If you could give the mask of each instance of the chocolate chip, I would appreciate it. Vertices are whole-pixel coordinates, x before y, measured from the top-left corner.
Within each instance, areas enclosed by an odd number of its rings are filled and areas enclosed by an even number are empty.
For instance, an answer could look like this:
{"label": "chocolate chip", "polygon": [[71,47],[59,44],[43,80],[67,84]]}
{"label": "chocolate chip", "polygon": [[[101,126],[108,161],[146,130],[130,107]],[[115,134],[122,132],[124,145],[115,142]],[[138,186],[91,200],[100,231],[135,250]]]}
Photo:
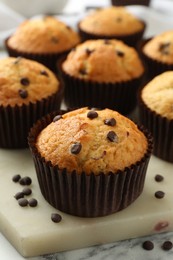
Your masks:
{"label": "chocolate chip", "polygon": [[16,200],[21,199],[19,198],[24,198],[24,193],[23,192],[19,192],[15,194],[14,197]]}
{"label": "chocolate chip", "polygon": [[38,201],[36,199],[32,198],[28,201],[29,206],[32,207],[36,207],[38,203]]}
{"label": "chocolate chip", "polygon": [[121,17],[117,17],[116,20],[117,22],[121,22],[122,20],[122,18]]}
{"label": "chocolate chip", "polygon": [[172,250],[173,245],[171,241],[165,241],[162,246],[162,249],[166,251],[170,250],[171,248]]}
{"label": "chocolate chip", "polygon": [[142,245],[143,247],[143,249],[148,250],[148,251],[153,249],[154,247],[154,245],[152,241],[146,240],[148,241],[144,241]]}
{"label": "chocolate chip", "polygon": [[116,142],[117,143],[118,142],[118,138],[115,132],[113,131],[109,131],[107,135],[107,139],[112,142]]}
{"label": "chocolate chip", "polygon": [[170,53],[169,52],[170,42],[166,42],[168,43],[161,43],[159,47],[159,50],[161,53],[166,55]]}
{"label": "chocolate chip", "polygon": [[52,43],[53,43],[57,44],[59,41],[57,37],[53,36],[51,39]]}
{"label": "chocolate chip", "polygon": [[69,30],[71,30],[71,27],[68,25],[66,25],[66,28]]}
{"label": "chocolate chip", "polygon": [[30,83],[29,79],[27,78],[21,78],[20,83],[24,86],[28,86]]}
{"label": "chocolate chip", "polygon": [[74,144],[71,146],[71,153],[74,154],[79,154],[81,150],[82,146],[81,143],[78,142]]}
{"label": "chocolate chip", "polygon": [[33,192],[32,191],[30,188],[26,187],[22,190],[22,193],[25,195],[29,195]]}
{"label": "chocolate chip", "polygon": [[53,118],[53,122],[55,122],[62,118],[62,115],[58,115]]}
{"label": "chocolate chip", "polygon": [[161,175],[157,174],[155,177],[155,181],[160,182],[164,180],[164,177]]}
{"label": "chocolate chip", "polygon": [[91,110],[87,113],[87,117],[90,119],[93,119],[98,117],[98,113],[96,111],[92,110]]}
{"label": "chocolate chip", "polygon": [[19,89],[18,94],[19,92],[20,97],[24,99],[28,97],[28,93],[27,90],[23,89]]}
{"label": "chocolate chip", "polygon": [[123,57],[124,56],[124,52],[120,51],[121,50],[116,50],[116,54],[120,57]]}
{"label": "chocolate chip", "polygon": [[85,68],[80,68],[79,71],[80,74],[83,75],[87,75],[87,72]]}
{"label": "chocolate chip", "polygon": [[24,198],[20,198],[19,200],[18,198],[18,204],[22,207],[24,207],[28,205],[28,200]]}
{"label": "chocolate chip", "polygon": [[56,223],[59,223],[62,219],[61,215],[60,215],[57,213],[52,213],[51,216],[51,220]]}
{"label": "chocolate chip", "polygon": [[126,135],[127,133],[127,137],[131,134],[127,131]]}
{"label": "chocolate chip", "polygon": [[27,176],[22,178],[21,178],[19,182],[21,185],[30,185],[32,182],[31,178]]}
{"label": "chocolate chip", "polygon": [[159,199],[163,198],[165,195],[166,194],[162,191],[159,191],[155,192],[155,197]]}
{"label": "chocolate chip", "polygon": [[47,72],[48,71],[43,70],[39,72],[41,73],[40,74],[48,77],[49,76]]}
{"label": "chocolate chip", "polygon": [[93,50],[91,50],[87,48],[85,51],[88,56],[95,51]]}
{"label": "chocolate chip", "polygon": [[116,120],[113,118],[109,118],[111,119],[106,119],[104,120],[104,124],[111,126],[115,126],[116,124]]}
{"label": "chocolate chip", "polygon": [[18,174],[16,175],[14,175],[12,179],[13,182],[18,182],[21,178],[22,177]]}
{"label": "chocolate chip", "polygon": [[111,44],[110,40],[106,39],[104,40],[104,44],[108,45]]}

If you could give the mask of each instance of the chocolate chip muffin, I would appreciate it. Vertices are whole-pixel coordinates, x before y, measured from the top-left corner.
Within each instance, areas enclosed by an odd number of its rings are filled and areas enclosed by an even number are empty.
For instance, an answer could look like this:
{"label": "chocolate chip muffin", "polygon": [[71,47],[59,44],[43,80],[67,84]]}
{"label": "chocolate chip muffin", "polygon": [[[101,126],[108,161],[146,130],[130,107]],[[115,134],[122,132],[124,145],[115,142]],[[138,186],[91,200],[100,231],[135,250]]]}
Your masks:
{"label": "chocolate chip muffin", "polygon": [[112,6],[104,8],[95,10],[90,13],[79,22],[78,26],[81,37],[83,40],[90,39],[100,39],[104,38],[113,39],[115,38],[124,41],[127,45],[135,46],[137,42],[141,39],[145,30],[145,23],[135,16],[124,7],[115,7]]}
{"label": "chocolate chip muffin", "polygon": [[164,72],[165,71],[172,70],[173,68],[173,31],[168,31],[160,34],[143,42],[142,47],[142,54],[148,68],[148,75],[150,79]]}
{"label": "chocolate chip muffin", "polygon": [[[36,168],[38,178],[42,194],[51,205],[69,214],[87,217],[91,217],[107,215],[125,208],[133,202],[141,193],[143,188],[147,166],[149,160],[152,147],[152,142],[149,136],[143,129],[139,129],[132,121],[115,111],[108,109],[101,110],[89,109],[85,107],[63,114],[58,113],[38,121],[36,125],[31,130],[29,136],[29,144],[36,163]],[[40,163],[45,165],[37,167]]]}
{"label": "chocolate chip muffin", "polygon": [[10,56],[22,56],[31,59],[35,60],[42,63],[54,71],[55,69],[55,64],[58,58],[65,54],[81,41],[77,33],[72,28],[61,21],[52,16],[43,16],[45,17],[34,19],[29,19],[23,22],[16,30],[13,35],[10,36],[6,41],[6,47],[8,51]]}
{"label": "chocolate chip muffin", "polygon": [[68,54],[67,58],[62,63],[61,69],[63,78],[65,82],[65,101],[68,107],[73,108],[81,107],[85,106],[103,108],[108,108],[115,109],[124,114],[128,113],[135,107],[136,101],[136,92],[142,80],[144,73],[144,68],[136,50],[120,41],[116,40],[105,40],[89,40],[80,44]]}
{"label": "chocolate chip muffin", "polygon": [[154,154],[160,158],[169,162],[173,162],[173,134],[172,136],[173,130],[173,71],[167,71],[157,76],[141,89],[139,96],[139,101],[140,115],[141,123],[145,125],[149,130],[152,134],[154,139]]}
{"label": "chocolate chip muffin", "polygon": [[49,69],[43,65],[35,61],[19,57],[18,58],[12,57],[8,57],[0,60],[0,97],[1,95],[0,104],[0,146],[7,148],[20,148],[27,146],[27,137],[28,131],[34,122],[43,115],[59,108],[62,97],[62,88],[59,81]]}

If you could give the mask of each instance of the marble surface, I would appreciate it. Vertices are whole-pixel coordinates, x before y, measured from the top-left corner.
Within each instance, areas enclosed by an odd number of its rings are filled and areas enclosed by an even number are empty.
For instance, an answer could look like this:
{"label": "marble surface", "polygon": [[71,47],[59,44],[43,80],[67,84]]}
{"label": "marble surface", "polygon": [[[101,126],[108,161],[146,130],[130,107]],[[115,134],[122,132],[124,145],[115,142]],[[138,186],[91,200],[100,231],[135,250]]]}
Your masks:
{"label": "marble surface", "polygon": [[[95,246],[87,248],[65,252],[44,256],[29,258],[28,260],[95,260],[111,260],[115,259],[122,260],[147,260],[173,260],[173,249],[169,251],[165,251],[161,248],[164,241],[169,240],[173,242],[173,231],[168,233],[156,234],[156,235],[139,238],[131,239],[114,243],[103,245]],[[145,19],[148,24],[148,27],[146,32],[146,36],[154,35],[163,31],[169,29],[173,28],[173,1],[169,0],[153,0],[152,3],[151,8],[137,7],[136,9],[132,7],[133,11],[138,15]],[[7,260],[19,260],[26,259],[19,255],[18,253],[3,236],[0,232],[0,259]],[[65,10],[65,11],[70,13],[84,11],[86,5],[93,6],[107,5],[110,2],[105,0],[100,1],[94,0],[96,1],[80,1],[70,0]],[[154,244],[154,249],[151,251],[147,251],[142,248],[142,243],[146,240],[151,240]],[[73,22],[78,17],[70,16],[69,23]],[[2,51],[0,54],[1,57],[7,55]],[[66,16],[62,19],[68,19]]]}

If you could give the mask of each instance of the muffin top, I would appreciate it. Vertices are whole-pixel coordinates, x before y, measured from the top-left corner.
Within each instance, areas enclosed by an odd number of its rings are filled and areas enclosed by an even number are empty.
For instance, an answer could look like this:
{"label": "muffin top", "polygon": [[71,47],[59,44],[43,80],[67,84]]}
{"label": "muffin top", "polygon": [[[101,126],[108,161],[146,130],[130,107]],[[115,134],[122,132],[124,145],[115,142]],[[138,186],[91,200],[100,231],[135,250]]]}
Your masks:
{"label": "muffin top", "polygon": [[126,45],[122,41],[116,40],[89,40],[84,42],[80,44],[74,49],[69,53],[66,59],[62,64],[62,68],[64,72],[74,77],[99,82],[104,82],[113,83],[131,80],[140,77],[144,72],[144,68],[140,59],[135,49]]}
{"label": "muffin top", "polygon": [[6,106],[9,105],[13,106],[17,105],[28,104],[31,102],[35,102],[42,99],[47,97],[57,92],[60,85],[58,80],[52,72],[48,68],[41,64],[35,61],[19,57],[18,58],[10,57],[6,57],[8,58],[1,59],[0,62],[0,105]]}
{"label": "muffin top", "polygon": [[132,34],[140,31],[144,28],[144,24],[136,17],[132,14],[124,7],[107,7],[109,8],[98,9],[94,11],[87,16],[80,22],[79,26],[83,31],[97,35],[103,35],[107,36],[111,35],[115,35],[119,36]]}
{"label": "muffin top", "polygon": [[143,89],[141,95],[142,99],[147,106],[158,114],[171,120],[173,119],[173,71],[167,71],[157,76],[146,85]]}
{"label": "muffin top", "polygon": [[144,155],[148,147],[147,140],[145,136],[132,121],[115,111],[109,109],[99,110],[90,110],[87,108],[81,108],[60,116],[55,117],[52,123],[42,130],[38,136],[36,142],[36,146],[41,156],[45,158],[46,161],[51,161],[52,165],[57,165],[61,169],[66,168],[70,173],[74,170],[79,174],[84,171],[87,175],[92,172],[97,175],[101,172],[106,173],[112,172],[115,173],[119,170],[122,170],[126,167],[128,167],[141,159]]}
{"label": "muffin top", "polygon": [[47,16],[37,19],[29,19],[25,21],[18,27],[13,35],[9,38],[8,42],[8,46],[12,48],[22,52],[33,53],[57,53],[66,51],[72,48],[79,43],[80,39],[77,33],[67,25],[62,22],[51,16]]}
{"label": "muffin top", "polygon": [[173,64],[173,31],[168,31],[154,37],[150,40],[144,45],[143,50],[144,54],[151,58],[164,63]]}

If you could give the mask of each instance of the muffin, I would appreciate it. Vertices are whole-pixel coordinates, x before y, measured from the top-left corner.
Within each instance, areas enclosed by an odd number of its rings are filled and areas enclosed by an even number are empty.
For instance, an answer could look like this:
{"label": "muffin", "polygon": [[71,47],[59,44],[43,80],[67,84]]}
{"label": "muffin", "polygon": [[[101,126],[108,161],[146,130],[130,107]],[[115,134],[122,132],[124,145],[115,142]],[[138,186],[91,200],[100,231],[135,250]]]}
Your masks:
{"label": "muffin", "polygon": [[70,27],[59,20],[52,16],[45,16],[40,18],[34,19],[29,19],[23,22],[10,37],[6,40],[5,44],[8,52],[10,56],[22,56],[26,58],[32,59],[44,64],[52,70],[55,71],[55,65],[58,58],[67,53],[76,45],[80,42],[79,34],[72,29]]}
{"label": "muffin", "polygon": [[157,76],[152,80],[144,87],[143,87],[139,93],[139,103],[140,119],[142,124],[152,133],[154,141],[154,148],[153,153],[158,157],[169,162],[173,162],[173,71],[167,71]]}
{"label": "muffin", "polygon": [[116,6],[120,6],[133,5],[140,5],[149,6],[150,4],[150,0],[111,0],[112,4]]}
{"label": "muffin", "polygon": [[136,46],[137,42],[141,39],[145,30],[145,23],[141,20],[128,11],[125,7],[115,7],[111,6],[104,8],[95,10],[89,14],[80,21],[78,25],[79,32],[83,40],[104,38],[109,39],[113,39],[115,38],[121,40],[127,44],[132,46]]}
{"label": "muffin", "polygon": [[22,148],[27,147],[27,139],[28,131],[35,121],[44,115],[54,110],[59,109],[62,97],[62,87],[59,80],[56,77],[53,72],[43,65],[35,61],[19,57],[18,58],[12,57],[7,57],[0,60],[0,135],[0,147],[9,148]]}
{"label": "muffin", "polygon": [[141,193],[143,189],[147,167],[149,161],[152,148],[152,141],[146,131],[137,127],[132,121],[115,111],[108,109],[101,110],[89,109],[85,107],[64,114],[56,113],[38,121],[30,131],[28,140],[35,164],[39,185],[44,198],[54,207],[66,213],[83,217],[92,217],[108,215],[123,209],[130,205]]}
{"label": "muffin", "polygon": [[166,71],[171,70],[173,69],[173,31],[168,31],[160,34],[144,41],[140,48],[141,48],[142,54],[145,61],[146,65],[148,68],[148,75],[149,79],[151,79],[156,76]]}
{"label": "muffin", "polygon": [[68,54],[67,58],[62,62],[61,67],[62,76],[65,83],[65,102],[67,107],[74,108],[84,107],[85,106],[101,108],[110,108],[122,113],[123,114],[128,114],[133,110],[136,104],[136,92],[142,81],[144,73],[144,67],[135,49],[126,45],[122,41],[114,40],[101,39],[99,40],[89,40],[80,44]]}

